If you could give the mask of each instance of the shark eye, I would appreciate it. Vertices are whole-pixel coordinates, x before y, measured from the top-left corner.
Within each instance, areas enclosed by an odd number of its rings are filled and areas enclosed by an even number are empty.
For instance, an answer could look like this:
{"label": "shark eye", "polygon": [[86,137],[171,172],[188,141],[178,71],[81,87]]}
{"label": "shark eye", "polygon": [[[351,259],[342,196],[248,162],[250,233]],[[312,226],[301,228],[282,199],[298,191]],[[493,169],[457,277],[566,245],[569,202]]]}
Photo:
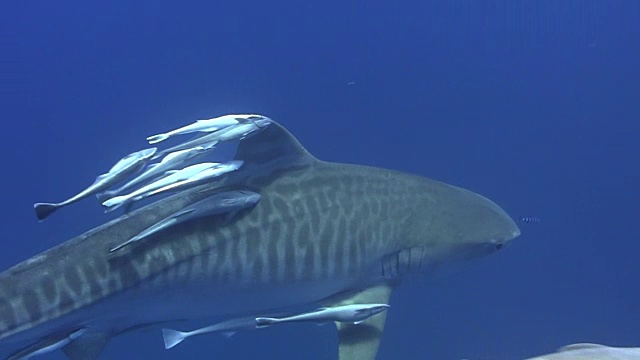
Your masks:
{"label": "shark eye", "polygon": [[496,250],[499,250],[503,248],[504,246],[505,245],[501,243],[497,243],[494,245]]}

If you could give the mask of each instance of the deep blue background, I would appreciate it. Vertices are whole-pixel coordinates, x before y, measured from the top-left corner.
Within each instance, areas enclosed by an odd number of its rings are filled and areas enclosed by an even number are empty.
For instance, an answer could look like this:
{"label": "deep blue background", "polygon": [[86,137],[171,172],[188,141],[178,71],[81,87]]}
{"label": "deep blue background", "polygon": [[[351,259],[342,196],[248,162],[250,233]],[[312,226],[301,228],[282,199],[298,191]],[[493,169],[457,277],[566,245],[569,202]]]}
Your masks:
{"label": "deep blue background", "polygon": [[[380,354],[380,359],[515,359],[548,352],[568,343],[589,341],[623,346],[640,345],[640,240],[638,233],[640,122],[640,3],[636,1],[360,1],[290,1],[94,2],[21,1],[4,4],[0,17],[0,77],[2,228],[0,267],[5,268],[100,224],[106,219],[96,202],[84,201],[39,224],[34,218],[33,202],[60,200],[85,187],[123,155],[143,147],[146,136],[200,119],[228,113],[257,112],[270,116],[289,128],[311,152],[321,159],[386,167],[415,173],[469,188],[498,202],[513,216],[538,216],[542,222],[522,225],[523,235],[503,252],[472,264],[456,275],[429,282],[417,277],[395,291]],[[166,352],[158,331],[115,338],[104,352],[104,358],[207,359],[263,358],[328,359],[335,357],[336,334],[332,326],[319,327],[300,325],[244,334],[228,339],[217,335],[195,339]],[[46,358],[63,359],[60,352]]]}

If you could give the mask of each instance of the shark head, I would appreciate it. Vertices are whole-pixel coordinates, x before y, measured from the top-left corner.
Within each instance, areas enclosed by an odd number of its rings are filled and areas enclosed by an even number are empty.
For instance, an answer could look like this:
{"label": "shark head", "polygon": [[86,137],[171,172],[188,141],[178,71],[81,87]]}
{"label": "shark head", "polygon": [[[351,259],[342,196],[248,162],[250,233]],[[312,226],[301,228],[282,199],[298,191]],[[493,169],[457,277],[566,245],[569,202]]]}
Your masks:
{"label": "shark head", "polygon": [[465,189],[440,183],[437,187],[431,182],[421,200],[416,200],[416,206],[407,226],[408,235],[407,239],[411,242],[412,255],[420,258],[420,266],[427,268],[438,267],[442,264],[469,260],[489,255],[503,248],[521,234],[519,228],[509,215],[500,207],[489,199]]}

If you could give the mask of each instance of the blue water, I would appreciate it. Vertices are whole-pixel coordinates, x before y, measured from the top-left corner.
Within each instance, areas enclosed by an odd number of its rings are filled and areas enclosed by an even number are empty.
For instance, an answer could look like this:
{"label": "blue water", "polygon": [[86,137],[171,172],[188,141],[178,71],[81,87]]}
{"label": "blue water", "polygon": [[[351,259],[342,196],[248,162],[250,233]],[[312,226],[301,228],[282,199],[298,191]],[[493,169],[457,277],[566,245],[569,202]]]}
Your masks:
{"label": "blue water", "polygon": [[[634,1],[347,1],[292,1],[92,2],[69,0],[63,2],[25,1],[4,4],[0,17],[0,69],[2,229],[0,268],[4,269],[104,222],[108,218],[94,201],[83,201],[38,224],[31,205],[38,201],[59,200],[83,188],[124,154],[143,148],[146,136],[200,119],[228,113],[264,113],[285,125],[315,156],[326,160],[373,165],[420,174],[471,189],[493,199],[515,217],[536,217],[541,221],[521,224],[523,235],[504,251],[470,265],[453,275],[435,280],[413,279],[395,291],[379,359],[516,359],[548,352],[571,342],[596,342],[620,346],[640,346],[640,238],[638,234],[640,162],[640,2]],[[336,335],[333,326],[295,325],[225,338],[220,336],[198,337],[165,352],[159,331],[116,337],[102,354],[105,359],[149,358],[162,359],[335,359]],[[63,359],[61,352],[41,358]]]}

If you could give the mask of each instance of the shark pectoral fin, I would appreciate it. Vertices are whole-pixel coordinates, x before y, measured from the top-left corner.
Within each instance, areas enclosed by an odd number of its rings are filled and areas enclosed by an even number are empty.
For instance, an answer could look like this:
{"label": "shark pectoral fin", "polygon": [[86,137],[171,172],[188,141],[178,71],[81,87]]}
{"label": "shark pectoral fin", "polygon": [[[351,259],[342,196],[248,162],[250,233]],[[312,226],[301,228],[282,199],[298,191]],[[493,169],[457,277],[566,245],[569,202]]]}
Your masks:
{"label": "shark pectoral fin", "polygon": [[386,313],[381,313],[357,324],[340,322],[335,322],[338,330],[339,348],[339,360],[375,360],[380,341],[382,336],[386,317]]}
{"label": "shark pectoral fin", "polygon": [[110,335],[102,333],[85,333],[62,348],[63,351],[70,360],[96,360],[110,339]]}
{"label": "shark pectoral fin", "polygon": [[[338,332],[339,346],[339,360],[374,360],[376,356],[383,331],[387,312],[386,311],[370,317],[356,324],[352,323],[336,322]],[[335,305],[342,305],[368,303],[388,304],[392,289],[391,286],[385,284],[363,290],[354,294],[347,298],[343,298]]]}

